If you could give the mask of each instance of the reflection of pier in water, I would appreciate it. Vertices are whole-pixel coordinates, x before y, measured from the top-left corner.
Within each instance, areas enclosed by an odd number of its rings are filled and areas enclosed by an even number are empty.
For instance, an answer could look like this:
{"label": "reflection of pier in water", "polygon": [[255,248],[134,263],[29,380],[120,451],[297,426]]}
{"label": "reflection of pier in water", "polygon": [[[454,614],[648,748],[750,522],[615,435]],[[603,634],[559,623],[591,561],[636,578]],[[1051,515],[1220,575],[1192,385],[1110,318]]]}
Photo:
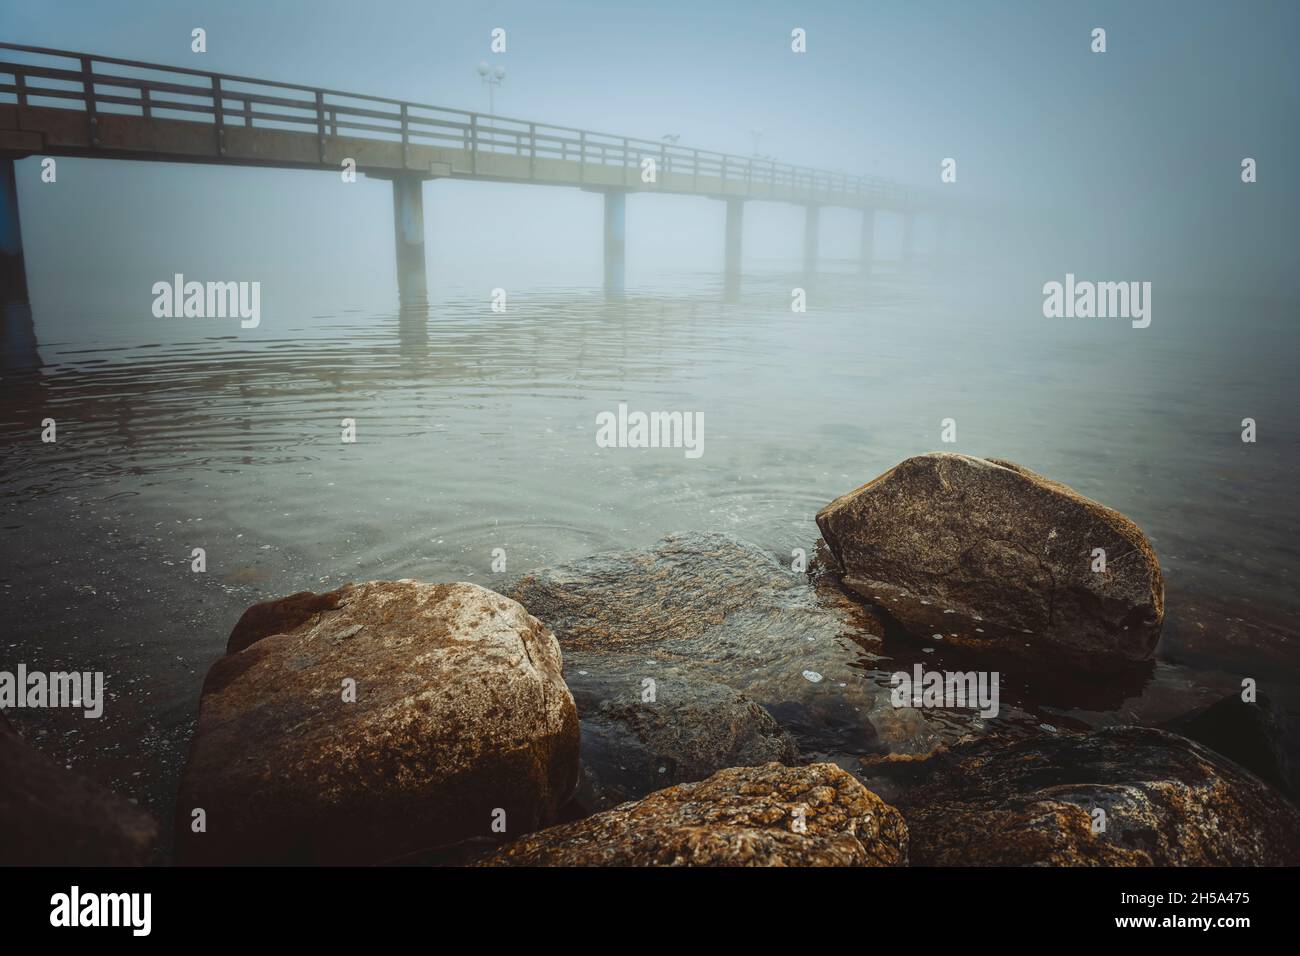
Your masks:
{"label": "reflection of pier in water", "polygon": [[911,262],[917,213],[936,214],[941,243],[957,205],[884,180],[610,134],[392,99],[10,43],[0,43],[0,250],[0,301],[25,301],[26,294],[13,161],[31,155],[123,159],[339,171],[346,168],[393,183],[394,231],[399,291],[404,304],[427,300],[422,189],[426,180],[461,179],[573,187],[604,194],[604,274],[607,291],[620,293],[624,286],[626,198],[630,192],[688,194],[724,201],[726,210],[724,241],[726,285],[734,290],[741,272],[744,205],[752,201],[775,201],[805,206],[803,248],[805,272],[815,272],[819,256],[820,209],[827,205],[861,211],[860,265],[864,272],[872,267],[876,216],[881,211],[902,217],[903,261]]}
{"label": "reflection of pier in water", "polygon": [[[597,290],[584,294],[537,294],[518,298],[507,315],[484,315],[481,302],[457,299],[435,306],[408,306],[395,313],[363,318],[342,337],[329,332],[262,339],[234,361],[218,336],[168,342],[162,352],[151,346],[105,360],[98,351],[72,353],[40,367],[34,338],[28,335],[27,363],[3,373],[0,407],[21,410],[19,415],[0,415],[0,440],[11,448],[5,471],[21,469],[40,452],[40,443],[31,443],[32,409],[54,408],[60,431],[74,423],[83,444],[101,433],[112,436],[111,444],[84,474],[97,479],[125,473],[146,474],[201,463],[234,468],[284,456],[286,428],[308,437],[318,430],[331,435],[339,420],[377,391],[430,392],[436,401],[452,391],[468,389],[486,397],[522,384],[541,395],[583,380],[594,365],[633,388],[651,387],[683,373],[682,340],[718,338],[721,326],[738,322],[733,307],[712,291],[695,296],[608,296]],[[288,424],[278,417],[287,403],[311,409]],[[342,357],[340,340],[365,354],[363,362]],[[6,313],[25,318],[30,333],[31,309],[22,305]],[[6,348],[6,363],[22,353]]]}

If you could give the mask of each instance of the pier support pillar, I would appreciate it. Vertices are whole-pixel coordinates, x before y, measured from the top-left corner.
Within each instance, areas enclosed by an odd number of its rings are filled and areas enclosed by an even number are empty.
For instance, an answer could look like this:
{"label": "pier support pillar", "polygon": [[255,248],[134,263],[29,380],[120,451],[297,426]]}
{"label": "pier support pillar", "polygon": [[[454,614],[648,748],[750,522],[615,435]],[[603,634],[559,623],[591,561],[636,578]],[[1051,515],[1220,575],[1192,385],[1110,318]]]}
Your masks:
{"label": "pier support pillar", "polygon": [[806,212],[804,236],[804,271],[811,274],[816,271],[819,243],[819,218],[820,206],[810,203],[806,208]]}
{"label": "pier support pillar", "polygon": [[0,157],[0,307],[28,303],[28,292],[21,232],[14,160],[9,157]]}
{"label": "pier support pillar", "polygon": [[741,273],[744,199],[732,197],[726,200],[725,249],[725,261],[724,270],[728,285],[736,284]]}
{"label": "pier support pillar", "polygon": [[604,194],[604,283],[606,292],[612,294],[622,294],[624,290],[625,274],[625,218],[626,192],[622,190],[605,190]]}
{"label": "pier support pillar", "polygon": [[902,245],[902,266],[905,271],[911,271],[913,264],[915,240],[915,214],[910,211],[904,213]]}
{"label": "pier support pillar", "polygon": [[397,272],[400,303],[404,306],[427,304],[427,282],[425,258],[423,215],[423,175],[398,174],[393,177],[394,228]]}
{"label": "pier support pillar", "polygon": [[862,210],[860,249],[860,270],[863,275],[871,274],[874,254],[875,209],[868,207]]}

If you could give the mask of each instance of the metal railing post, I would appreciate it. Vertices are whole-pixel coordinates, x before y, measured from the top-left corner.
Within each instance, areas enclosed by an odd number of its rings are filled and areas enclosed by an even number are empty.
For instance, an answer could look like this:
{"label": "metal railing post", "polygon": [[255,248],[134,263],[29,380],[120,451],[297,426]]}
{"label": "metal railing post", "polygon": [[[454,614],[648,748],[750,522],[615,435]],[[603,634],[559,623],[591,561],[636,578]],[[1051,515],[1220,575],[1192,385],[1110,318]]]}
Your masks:
{"label": "metal railing post", "polygon": [[215,74],[211,77],[214,114],[215,135],[218,156],[224,156],[224,117],[220,77]]}
{"label": "metal railing post", "polygon": [[326,150],[324,116],[324,96],[323,91],[317,90],[315,93],[315,100],[317,116],[318,132],[318,157],[320,162],[324,165]]}
{"label": "metal railing post", "polygon": [[536,140],[536,125],[530,122],[529,127],[529,179],[535,178]]}
{"label": "metal railing post", "polygon": [[88,129],[92,147],[98,145],[98,124],[93,75],[92,62],[91,58],[83,55],[80,59],[83,82],[83,91],[88,117]]}
{"label": "metal railing post", "polygon": [[471,114],[471,173],[476,175],[477,171],[478,135],[478,114]]}
{"label": "metal railing post", "polygon": [[402,148],[402,163],[403,169],[408,168],[409,150],[409,123],[408,104],[403,102],[400,107],[401,138]]}

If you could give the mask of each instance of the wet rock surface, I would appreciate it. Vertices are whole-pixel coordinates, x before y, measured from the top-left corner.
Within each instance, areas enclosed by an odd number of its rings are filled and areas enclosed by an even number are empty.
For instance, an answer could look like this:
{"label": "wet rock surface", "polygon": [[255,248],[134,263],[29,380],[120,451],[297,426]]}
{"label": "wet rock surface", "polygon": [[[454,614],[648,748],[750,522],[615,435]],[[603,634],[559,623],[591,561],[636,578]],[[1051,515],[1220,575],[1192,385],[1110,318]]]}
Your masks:
{"label": "wet rock surface", "polygon": [[[236,628],[241,649],[215,662],[204,684],[198,726],[178,797],[176,819],[177,858],[180,863],[376,863],[491,833],[494,811],[504,810],[507,829],[517,834],[553,823],[577,782],[577,711],[561,676],[560,650],[549,630],[513,601],[475,585],[397,581],[348,585],[329,595],[294,595],[283,608],[261,607]],[[207,832],[192,832],[192,809],[205,810]],[[345,680],[355,681],[355,703],[345,699]]]}
{"label": "wet rock surface", "polygon": [[4,716],[0,714],[0,866],[137,866],[146,864],[158,836],[157,824],[148,813],[94,782],[55,763],[24,740]]}
{"label": "wet rock surface", "polygon": [[773,761],[793,765],[799,755],[792,737],[758,703],[722,684],[690,679],[671,680],[657,690],[657,698],[652,704],[629,692],[628,676],[580,658],[578,666],[597,668],[574,676],[579,683],[575,698],[581,717],[582,774],[576,798],[587,812],[607,808],[644,795],[649,788],[699,780],[722,768],[760,765]]}
{"label": "wet rock surface", "polygon": [[[941,633],[954,645],[1025,653],[1051,652],[1068,655],[1072,665],[1110,666],[1149,659],[1157,643],[1164,614],[1164,587],[1156,555],[1139,528],[1127,518],[1015,463],[939,452],[910,458],[865,485],[833,501],[819,512],[816,519],[843,585],[883,610],[911,634]],[[1094,549],[1105,550],[1106,571],[1093,571]]]}
{"label": "wet rock surface", "polygon": [[1300,799],[1300,718],[1294,694],[1280,699],[1261,694],[1252,702],[1244,701],[1240,694],[1232,694],[1199,711],[1179,717],[1166,723],[1164,728],[1196,741],[1239,764],[1282,792],[1294,802]]}
{"label": "wet rock surface", "polygon": [[486,865],[563,866],[895,866],[907,863],[907,829],[902,816],[838,767],[826,763],[794,768],[775,764],[723,770],[700,782],[672,787],[581,820],[521,837],[484,861]]}
{"label": "wet rock surface", "polygon": [[[889,680],[896,664],[884,647],[882,626],[860,604],[833,587],[811,586],[806,576],[785,570],[760,548],[723,534],[689,533],[667,537],[649,550],[611,552],[526,574],[502,590],[553,629],[564,650],[565,678],[577,701],[583,727],[583,794],[589,810],[643,795],[671,783],[696,780],[726,766],[792,759],[787,734],[804,760],[830,760],[855,768],[860,754],[897,752],[921,755],[986,728],[975,711],[930,711],[892,706]],[[652,685],[656,701],[643,699]]]}
{"label": "wet rock surface", "polygon": [[[961,746],[927,760],[893,766],[901,784],[894,800],[908,822],[912,865],[1070,865],[1280,866],[1300,863],[1300,811],[1257,777],[1194,742],[1160,729],[1114,727],[1086,734],[1061,734],[1011,742],[988,739]],[[1094,810],[1105,811],[1105,831],[1093,833]]]}

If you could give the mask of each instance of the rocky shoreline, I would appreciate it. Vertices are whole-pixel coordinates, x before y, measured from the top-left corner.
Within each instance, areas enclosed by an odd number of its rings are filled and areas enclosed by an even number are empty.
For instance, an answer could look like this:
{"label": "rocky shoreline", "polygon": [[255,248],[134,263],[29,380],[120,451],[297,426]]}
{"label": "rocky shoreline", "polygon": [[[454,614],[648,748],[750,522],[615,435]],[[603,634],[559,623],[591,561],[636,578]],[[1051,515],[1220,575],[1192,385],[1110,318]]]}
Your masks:
{"label": "rocky shoreline", "polygon": [[[1242,698],[1239,674],[1195,686],[1174,663],[1154,659],[1167,607],[1156,552],[1130,520],[1014,463],[935,453],[912,458],[820,511],[812,566],[787,568],[757,547],[722,533],[673,534],[648,550],[610,552],[525,574],[492,590],[473,585],[380,580],[266,602],[247,609],[207,677],[173,822],[176,864],[807,865],[1293,865],[1300,861],[1293,720],[1267,697]],[[98,829],[50,852],[66,862],[142,863],[157,835],[146,814],[47,761],[0,722],[0,821],[41,820],[57,845],[60,816],[88,815]],[[899,673],[942,674],[935,686],[900,693]],[[978,686],[998,693],[981,708],[962,695]],[[3,863],[38,862],[31,847]]]}

